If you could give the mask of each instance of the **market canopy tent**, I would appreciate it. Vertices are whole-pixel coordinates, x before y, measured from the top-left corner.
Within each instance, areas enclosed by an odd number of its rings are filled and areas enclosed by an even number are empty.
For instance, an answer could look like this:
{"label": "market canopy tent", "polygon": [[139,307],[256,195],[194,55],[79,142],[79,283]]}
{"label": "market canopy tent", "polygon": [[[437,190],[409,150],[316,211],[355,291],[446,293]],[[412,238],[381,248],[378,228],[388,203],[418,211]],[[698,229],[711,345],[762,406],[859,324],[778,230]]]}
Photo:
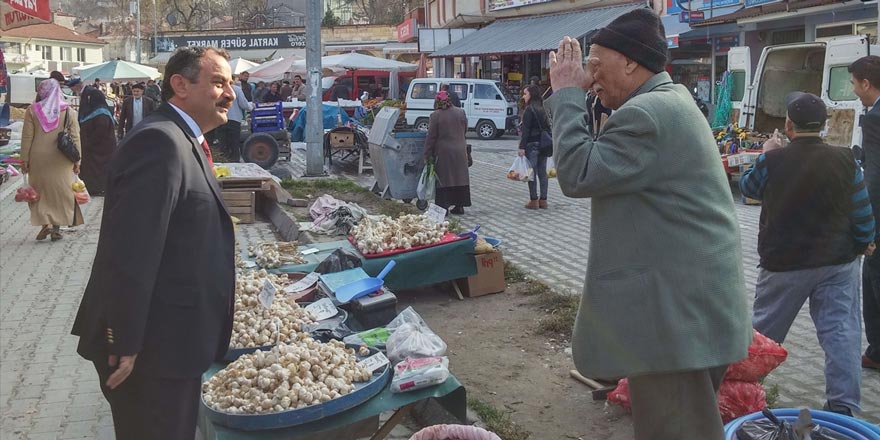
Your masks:
{"label": "market canopy tent", "polygon": [[285,73],[290,72],[294,70],[294,65],[303,59],[294,55],[290,57],[272,60],[246,70],[250,75],[250,82],[264,81],[269,82],[283,79]]}
{"label": "market canopy tent", "polygon": [[[417,70],[418,66],[415,64],[406,63],[352,52],[343,54],[326,56],[321,58],[321,64],[323,68],[356,70],[361,69],[366,70],[403,71],[407,72]],[[294,68],[301,70],[306,70],[306,65],[305,61],[300,61],[294,64]]]}
{"label": "market canopy tent", "polygon": [[52,23],[52,17],[49,0],[0,0],[0,26],[0,30],[7,30],[30,25],[44,23]]}
{"label": "market canopy tent", "polygon": [[232,74],[239,74],[247,70],[255,67],[260,65],[240,57],[230,60],[229,63]]}
{"label": "market canopy tent", "polygon": [[84,82],[96,79],[130,81],[135,80],[158,79],[161,75],[157,69],[147,66],[120,60],[114,60],[104,63],[76,68],[73,71],[78,72]]}

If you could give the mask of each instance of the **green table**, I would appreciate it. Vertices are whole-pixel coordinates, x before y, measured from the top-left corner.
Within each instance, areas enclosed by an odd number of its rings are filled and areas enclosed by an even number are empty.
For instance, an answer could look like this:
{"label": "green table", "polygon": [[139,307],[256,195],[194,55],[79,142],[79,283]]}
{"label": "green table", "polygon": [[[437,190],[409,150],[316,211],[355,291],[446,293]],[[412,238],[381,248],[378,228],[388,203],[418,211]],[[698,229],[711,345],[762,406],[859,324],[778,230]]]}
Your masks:
{"label": "green table", "polygon": [[[450,375],[445,383],[420,390],[396,394],[390,392],[390,382],[379,394],[362,404],[343,412],[312,422],[289,428],[260,431],[238,431],[214,424],[200,408],[199,428],[204,440],[278,440],[337,439],[354,438],[373,434],[372,439],[383,439],[412,409],[414,405],[427,399],[434,399],[461,422],[466,424],[466,390],[454,376]],[[395,411],[394,415],[374,434],[379,414],[389,411]],[[215,363],[206,375],[211,375],[225,365]]]}
{"label": "green table", "polygon": [[370,276],[376,276],[392,258],[398,264],[384,279],[386,286],[392,290],[410,289],[468,277],[477,274],[476,263],[474,257],[474,242],[470,240],[463,240],[383,258],[364,258],[356,248],[347,240],[337,241],[302,245],[301,250],[312,248],[319,249],[317,253],[304,256],[308,263],[297,265],[287,265],[268,271],[273,273],[310,272],[322,261],[334,251],[341,248],[359,256],[363,264],[363,268]]}

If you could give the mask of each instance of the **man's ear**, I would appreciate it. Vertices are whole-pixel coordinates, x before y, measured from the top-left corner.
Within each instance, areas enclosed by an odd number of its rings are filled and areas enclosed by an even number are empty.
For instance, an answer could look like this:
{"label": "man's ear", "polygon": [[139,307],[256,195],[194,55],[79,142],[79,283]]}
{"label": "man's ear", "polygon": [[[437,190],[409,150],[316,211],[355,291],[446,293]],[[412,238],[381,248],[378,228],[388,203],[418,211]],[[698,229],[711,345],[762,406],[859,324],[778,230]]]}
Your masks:
{"label": "man's ear", "polygon": [[175,96],[178,96],[182,98],[185,98],[188,90],[189,82],[186,78],[179,74],[174,74],[170,79],[170,83]]}
{"label": "man's ear", "polygon": [[627,74],[631,74],[637,70],[640,65],[635,61],[634,60],[627,57],[625,57],[626,64],[625,65],[625,73]]}

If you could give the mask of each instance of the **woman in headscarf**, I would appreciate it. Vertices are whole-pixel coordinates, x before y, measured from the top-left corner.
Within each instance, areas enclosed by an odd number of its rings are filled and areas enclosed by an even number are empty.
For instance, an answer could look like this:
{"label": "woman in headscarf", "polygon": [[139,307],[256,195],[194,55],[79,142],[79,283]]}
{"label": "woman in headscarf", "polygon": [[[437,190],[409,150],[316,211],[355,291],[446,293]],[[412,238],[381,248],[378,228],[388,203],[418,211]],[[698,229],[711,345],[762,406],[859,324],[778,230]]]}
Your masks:
{"label": "woman in headscarf", "polygon": [[467,145],[465,137],[467,129],[467,118],[463,109],[454,106],[450,97],[446,91],[440,91],[435,98],[435,110],[430,116],[424,155],[426,160],[434,159],[437,178],[435,196],[435,204],[446,209],[455,206],[449,212],[453,214],[464,214],[464,207],[471,206],[469,186],[469,179]]}
{"label": "woman in headscarf", "polygon": [[115,119],[103,93],[99,89],[89,88],[81,98],[79,123],[82,135],[83,155],[80,175],[91,196],[103,196],[106,189],[106,167],[115,152],[117,144],[115,132]]}
{"label": "woman in headscarf", "polygon": [[80,164],[71,162],[58,148],[58,136],[65,128],[76,145],[80,150],[79,126],[77,122],[77,113],[64,102],[59,83],[53,79],[46,79],[39,84],[37,101],[26,110],[23,128],[21,155],[23,171],[28,174],[28,182],[40,196],[38,201],[29,203],[31,224],[42,227],[36,238],[42,240],[51,236],[52,241],[61,240],[60,225],[76,226],[83,223],[82,215],[76,202],[71,185],[75,178],[74,174],[79,173]]}

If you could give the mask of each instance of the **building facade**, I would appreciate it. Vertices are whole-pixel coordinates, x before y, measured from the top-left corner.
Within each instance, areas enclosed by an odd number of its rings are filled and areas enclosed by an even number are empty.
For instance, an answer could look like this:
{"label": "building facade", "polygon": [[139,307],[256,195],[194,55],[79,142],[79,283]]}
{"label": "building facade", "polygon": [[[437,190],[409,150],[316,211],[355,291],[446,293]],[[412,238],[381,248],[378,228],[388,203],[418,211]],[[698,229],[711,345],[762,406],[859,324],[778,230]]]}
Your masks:
{"label": "building facade", "polygon": [[106,43],[99,39],[88,35],[78,33],[57,24],[49,23],[32,25],[5,31],[0,31],[0,44],[2,44],[9,72],[44,70],[48,71],[57,70],[69,75],[75,67],[91,64],[102,63],[104,59],[102,49]]}

